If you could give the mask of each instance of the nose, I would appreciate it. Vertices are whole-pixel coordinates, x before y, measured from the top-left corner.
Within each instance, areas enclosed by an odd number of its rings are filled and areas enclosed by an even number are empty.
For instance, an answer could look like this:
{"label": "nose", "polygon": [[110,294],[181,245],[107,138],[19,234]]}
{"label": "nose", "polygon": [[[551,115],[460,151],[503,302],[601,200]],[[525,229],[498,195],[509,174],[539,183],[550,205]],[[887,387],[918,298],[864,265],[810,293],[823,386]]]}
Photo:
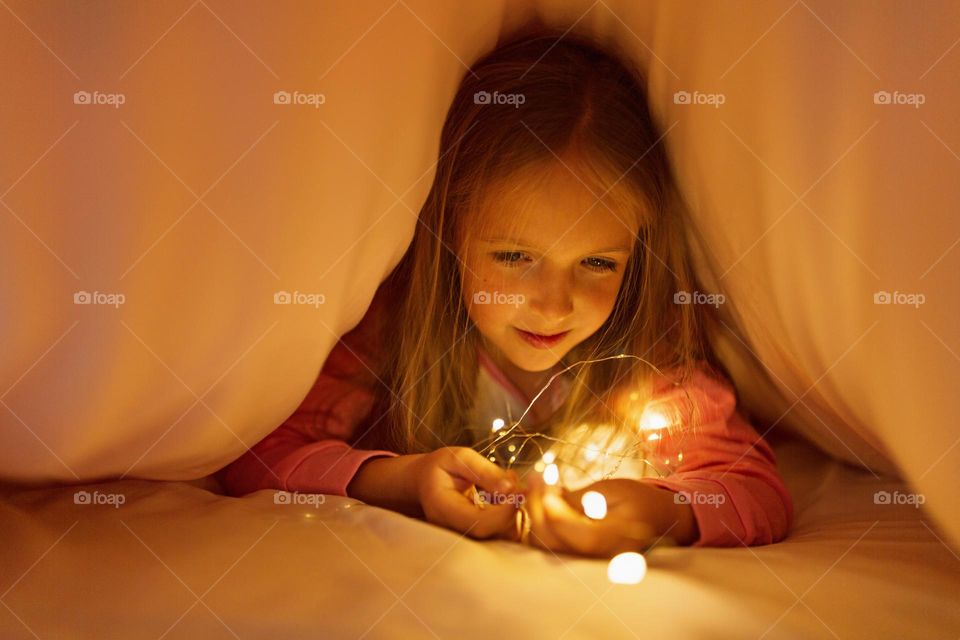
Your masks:
{"label": "nose", "polygon": [[558,271],[542,268],[538,276],[531,282],[529,308],[543,319],[544,324],[555,327],[561,324],[572,314],[574,309],[572,284],[569,275]]}

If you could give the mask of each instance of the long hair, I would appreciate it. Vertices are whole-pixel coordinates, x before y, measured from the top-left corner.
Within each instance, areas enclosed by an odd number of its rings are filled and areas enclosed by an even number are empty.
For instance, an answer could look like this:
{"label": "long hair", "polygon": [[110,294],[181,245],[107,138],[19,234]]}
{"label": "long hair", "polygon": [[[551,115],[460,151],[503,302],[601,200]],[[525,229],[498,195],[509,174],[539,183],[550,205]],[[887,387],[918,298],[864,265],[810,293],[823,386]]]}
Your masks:
{"label": "long hair", "polygon": [[653,367],[632,358],[614,359],[572,369],[572,383],[566,402],[539,429],[544,432],[589,420],[614,423],[623,416],[624,396],[642,407],[656,371],[672,371],[678,381],[703,362],[721,370],[706,340],[709,309],[700,304],[677,304],[674,295],[698,291],[689,261],[683,202],[676,189],[662,137],[650,114],[641,76],[618,57],[584,36],[537,29],[515,36],[475,63],[460,83],[442,129],[439,163],[409,249],[382,286],[390,290],[396,315],[391,316],[384,382],[368,424],[357,431],[370,431],[357,441],[405,453],[424,452],[443,446],[474,444],[465,423],[476,390],[478,336],[461,294],[459,248],[465,236],[478,232],[470,214],[500,195],[507,178],[535,179],[560,156],[577,164],[594,194],[602,195],[615,211],[640,229],[612,312],[602,327],[563,358],[567,364],[625,353],[645,358]]}

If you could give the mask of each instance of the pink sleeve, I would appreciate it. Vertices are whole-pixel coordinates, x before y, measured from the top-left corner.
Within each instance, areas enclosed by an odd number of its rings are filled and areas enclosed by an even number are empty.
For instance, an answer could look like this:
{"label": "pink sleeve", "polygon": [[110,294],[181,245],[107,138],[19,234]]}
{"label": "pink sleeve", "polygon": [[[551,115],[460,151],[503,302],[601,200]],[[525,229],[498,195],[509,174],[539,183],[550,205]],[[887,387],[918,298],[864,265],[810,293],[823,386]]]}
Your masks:
{"label": "pink sleeve", "polygon": [[312,388],[297,410],[274,431],[217,474],[229,495],[242,495],[262,489],[272,489],[346,496],[347,487],[363,462],[374,457],[397,456],[393,451],[353,449],[346,441],[371,411],[377,385],[382,384],[374,373],[377,348],[375,315],[380,313],[379,305],[373,303],[361,323],[334,346]]}
{"label": "pink sleeve", "polygon": [[[731,387],[725,382],[699,370],[681,388],[664,381],[655,393],[651,407],[683,426],[677,433],[664,428],[659,431],[660,439],[652,442],[655,462],[667,464],[674,472],[664,478],[644,478],[640,480],[678,493],[677,499],[690,503],[699,529],[699,536],[691,546],[730,546],[771,544],[785,538],[793,522],[793,504],[792,499],[776,468],[775,456],[769,446],[735,409],[735,397]],[[677,407],[695,407],[699,414],[697,428],[689,429],[690,412]]]}

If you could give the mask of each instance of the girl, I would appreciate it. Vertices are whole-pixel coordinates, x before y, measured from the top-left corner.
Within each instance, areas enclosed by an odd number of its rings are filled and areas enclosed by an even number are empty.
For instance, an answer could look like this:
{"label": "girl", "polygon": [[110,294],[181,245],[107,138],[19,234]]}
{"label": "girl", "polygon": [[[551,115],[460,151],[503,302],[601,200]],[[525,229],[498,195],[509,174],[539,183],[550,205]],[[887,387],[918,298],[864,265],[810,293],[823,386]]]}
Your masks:
{"label": "girl", "polygon": [[[735,395],[706,339],[714,325],[710,307],[701,303],[689,262],[682,209],[659,132],[652,121],[640,79],[615,56],[574,34],[542,32],[513,39],[477,62],[459,86],[441,133],[441,158],[409,250],[377,292],[363,321],[336,344],[303,404],[282,426],[221,472],[221,480],[233,496],[266,488],[343,495],[425,519],[477,538],[520,538],[545,549],[599,556],[640,549],[666,537],[678,544],[722,546],[768,544],[785,538],[794,516],[791,498],[777,472],[772,450],[735,409]],[[537,471],[558,463],[569,473],[599,459],[622,461],[632,456],[643,463],[638,473],[594,475],[575,491],[549,485]],[[606,516],[586,517],[580,503],[587,490],[605,497]],[[494,462],[515,466],[540,457],[525,480]],[[530,400],[553,379],[525,416]],[[541,435],[530,445],[530,428]]]}

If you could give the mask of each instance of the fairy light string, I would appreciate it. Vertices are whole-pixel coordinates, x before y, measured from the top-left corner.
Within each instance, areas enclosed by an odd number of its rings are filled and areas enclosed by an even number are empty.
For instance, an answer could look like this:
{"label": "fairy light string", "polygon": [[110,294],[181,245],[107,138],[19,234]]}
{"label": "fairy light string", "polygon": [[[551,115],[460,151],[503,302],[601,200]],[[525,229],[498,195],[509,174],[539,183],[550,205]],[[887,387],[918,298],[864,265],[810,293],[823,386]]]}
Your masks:
{"label": "fairy light string", "polygon": [[[509,470],[523,454],[524,448],[530,443],[537,447],[540,458],[533,466],[534,470],[543,474],[544,482],[549,485],[561,484],[563,477],[560,471],[560,463],[567,469],[573,469],[596,481],[588,466],[569,459],[560,460],[552,448],[546,451],[541,445],[541,441],[572,448],[581,453],[587,463],[614,458],[616,463],[612,470],[605,472],[599,480],[606,479],[616,474],[625,459],[637,460],[653,469],[662,478],[665,474],[647,458],[651,446],[646,443],[663,442],[660,433],[671,428],[671,418],[659,412],[651,412],[649,398],[634,428],[615,430],[616,435],[628,433],[633,435],[633,442],[624,447],[624,451],[611,451],[610,447],[602,448],[593,443],[584,444],[583,439],[576,441],[541,432],[529,433],[523,430],[522,423],[535,404],[555,380],[575,367],[616,359],[632,358],[647,365],[659,375],[665,377],[662,371],[644,358],[630,354],[618,354],[612,356],[578,361],[553,374],[533,398],[517,420],[513,421],[511,407],[507,406],[508,422],[502,418],[495,418],[491,425],[492,434],[474,445],[475,449],[496,463],[498,447],[506,447],[509,454],[504,465]],[[608,580],[615,585],[636,585],[644,579],[647,569],[646,559],[643,554],[635,551],[627,551],[610,558],[607,569]],[[639,525],[626,527],[620,531],[620,536],[635,539],[639,549],[646,553],[658,546],[670,546],[674,542],[665,534],[651,542],[645,529]],[[600,492],[591,490],[583,494],[581,504],[585,517],[600,521],[606,517],[607,509],[606,497]],[[530,532],[530,518],[521,504],[517,511],[517,535],[520,543],[526,543]],[[672,385],[681,389],[688,403],[692,406],[689,389],[672,379]],[[588,441],[592,431],[589,424],[585,423],[578,428]],[[481,508],[485,507],[475,488],[471,486],[472,499]],[[676,461],[681,462],[683,454],[678,445]],[[637,398],[637,393],[630,393],[630,401]],[[520,439],[519,446],[513,441]],[[676,420],[682,425],[683,419]]]}
{"label": "fairy light string", "polygon": [[[612,458],[616,466],[602,474],[601,479],[610,478],[618,472],[624,460],[634,460],[652,469],[661,477],[665,474],[649,458],[650,447],[647,443],[661,440],[660,432],[669,427],[671,421],[661,413],[649,413],[648,406],[633,429],[617,431],[635,434],[633,441],[618,451],[599,447],[593,443],[584,444],[584,439],[572,440],[537,431],[532,433],[523,430],[523,421],[535,404],[557,379],[574,368],[603,361],[631,358],[648,366],[659,375],[665,376],[660,369],[644,358],[630,354],[619,354],[598,358],[578,361],[553,374],[532,399],[516,421],[508,415],[509,423],[502,418],[495,419],[492,424],[492,434],[476,443],[473,447],[494,462],[498,462],[498,448],[506,446],[508,455],[502,455],[503,466],[508,469],[513,468],[529,443],[537,449],[541,460],[533,465],[536,472],[546,472],[551,464],[558,470],[561,463],[565,469],[572,469],[586,476],[592,476],[596,469],[590,469],[590,464],[599,460],[605,463]],[[571,448],[580,453],[586,464],[567,458],[558,461],[552,451],[545,451],[541,445],[542,441]],[[585,422],[580,428],[581,435],[589,436],[592,431]],[[689,391],[674,380],[673,385],[681,388],[689,402]],[[682,461],[682,452],[678,452],[678,461]],[[645,439],[636,433],[644,435],[649,432]]]}

